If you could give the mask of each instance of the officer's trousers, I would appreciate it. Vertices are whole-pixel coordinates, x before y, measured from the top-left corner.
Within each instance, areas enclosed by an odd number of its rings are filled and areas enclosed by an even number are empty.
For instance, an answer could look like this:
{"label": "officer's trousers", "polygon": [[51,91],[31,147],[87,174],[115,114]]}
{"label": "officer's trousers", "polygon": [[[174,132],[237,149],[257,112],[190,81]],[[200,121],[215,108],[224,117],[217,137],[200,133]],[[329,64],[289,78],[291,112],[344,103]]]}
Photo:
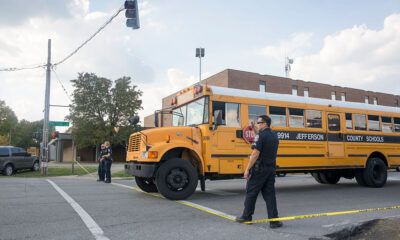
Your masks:
{"label": "officer's trousers", "polygon": [[111,170],[112,160],[105,160],[105,170],[106,182],[111,182]]}
{"label": "officer's trousers", "polygon": [[103,161],[99,161],[98,172],[99,179],[100,181],[104,181],[105,177],[104,178],[105,172],[105,166],[104,159]]}
{"label": "officer's trousers", "polygon": [[277,206],[275,192],[275,169],[272,167],[266,167],[258,172],[251,174],[247,182],[246,189],[246,197],[244,205],[245,207],[242,216],[247,217],[251,217],[254,213],[256,201],[260,190],[265,201],[267,206],[268,218],[277,218],[278,216]]}

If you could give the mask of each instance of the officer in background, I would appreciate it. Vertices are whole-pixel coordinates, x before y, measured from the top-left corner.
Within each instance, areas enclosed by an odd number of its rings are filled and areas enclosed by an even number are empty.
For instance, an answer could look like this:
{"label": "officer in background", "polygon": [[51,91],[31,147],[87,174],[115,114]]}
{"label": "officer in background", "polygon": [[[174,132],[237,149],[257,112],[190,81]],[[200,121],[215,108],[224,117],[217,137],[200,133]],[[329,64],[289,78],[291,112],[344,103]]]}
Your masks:
{"label": "officer in background", "polygon": [[107,141],[104,143],[105,147],[103,158],[105,162],[105,172],[106,178],[105,183],[111,183],[111,173],[112,157],[112,153],[110,145],[111,144]]}
{"label": "officer in background", "polygon": [[104,181],[105,175],[105,162],[103,158],[105,146],[104,144],[101,144],[101,148],[98,159],[99,163],[98,169],[98,173],[99,179],[98,177],[97,181]]}
{"label": "officer in background", "polygon": [[[276,158],[279,141],[276,134],[272,132],[270,128],[271,122],[271,118],[265,115],[258,116],[257,127],[253,126],[255,133],[259,132],[252,147],[253,151],[250,157],[249,162],[244,174],[244,178],[247,180],[246,191],[246,197],[244,205],[244,210],[242,216],[236,218],[236,221],[240,223],[251,221],[254,213],[256,201],[260,190],[267,205],[268,218],[278,218],[278,214],[276,200],[274,183],[275,185],[275,178]],[[270,224],[270,228],[277,228],[283,225],[280,221],[272,221]]]}

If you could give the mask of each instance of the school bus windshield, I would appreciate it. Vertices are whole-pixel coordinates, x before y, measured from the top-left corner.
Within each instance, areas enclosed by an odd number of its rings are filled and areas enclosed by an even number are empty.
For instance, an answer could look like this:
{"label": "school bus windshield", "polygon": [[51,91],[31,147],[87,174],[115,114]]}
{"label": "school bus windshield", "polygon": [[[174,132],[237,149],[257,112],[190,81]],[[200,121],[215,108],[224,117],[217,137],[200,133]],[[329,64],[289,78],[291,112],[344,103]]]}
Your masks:
{"label": "school bus windshield", "polygon": [[172,121],[173,126],[190,126],[208,123],[209,121],[209,102],[208,97],[204,97],[197,100],[193,101],[173,110],[173,123]]}

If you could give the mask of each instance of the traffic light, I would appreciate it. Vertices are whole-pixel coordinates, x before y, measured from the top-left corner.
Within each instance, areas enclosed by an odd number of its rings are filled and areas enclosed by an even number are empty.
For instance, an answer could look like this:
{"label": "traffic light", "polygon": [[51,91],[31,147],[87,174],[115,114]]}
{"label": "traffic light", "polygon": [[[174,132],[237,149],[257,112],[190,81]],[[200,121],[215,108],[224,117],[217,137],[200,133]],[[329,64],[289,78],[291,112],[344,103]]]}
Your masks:
{"label": "traffic light", "polygon": [[39,132],[34,132],[33,134],[33,138],[37,140],[40,140],[41,138],[41,133]]}
{"label": "traffic light", "polygon": [[125,3],[125,8],[126,10],[125,15],[127,19],[126,24],[127,27],[130,27],[134,29],[138,29],[140,28],[139,17],[137,0],[126,0]]}
{"label": "traffic light", "polygon": [[54,131],[53,133],[52,131],[52,136],[53,140],[54,138],[58,138],[59,136],[59,132],[58,131]]}

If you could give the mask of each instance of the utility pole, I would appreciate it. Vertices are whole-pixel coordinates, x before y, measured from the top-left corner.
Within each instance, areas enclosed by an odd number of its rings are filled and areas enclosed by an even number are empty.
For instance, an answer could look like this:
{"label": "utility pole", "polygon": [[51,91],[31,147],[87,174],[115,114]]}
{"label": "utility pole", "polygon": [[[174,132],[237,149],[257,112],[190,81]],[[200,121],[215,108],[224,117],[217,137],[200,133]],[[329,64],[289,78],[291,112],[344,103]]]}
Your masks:
{"label": "utility pole", "polygon": [[47,176],[48,170],[48,143],[49,121],[49,115],[50,99],[49,101],[50,96],[50,92],[51,64],[51,39],[48,39],[48,57],[46,73],[46,79],[45,100],[44,118],[43,131],[43,147],[42,162],[42,166],[41,170],[42,174],[43,175]]}

